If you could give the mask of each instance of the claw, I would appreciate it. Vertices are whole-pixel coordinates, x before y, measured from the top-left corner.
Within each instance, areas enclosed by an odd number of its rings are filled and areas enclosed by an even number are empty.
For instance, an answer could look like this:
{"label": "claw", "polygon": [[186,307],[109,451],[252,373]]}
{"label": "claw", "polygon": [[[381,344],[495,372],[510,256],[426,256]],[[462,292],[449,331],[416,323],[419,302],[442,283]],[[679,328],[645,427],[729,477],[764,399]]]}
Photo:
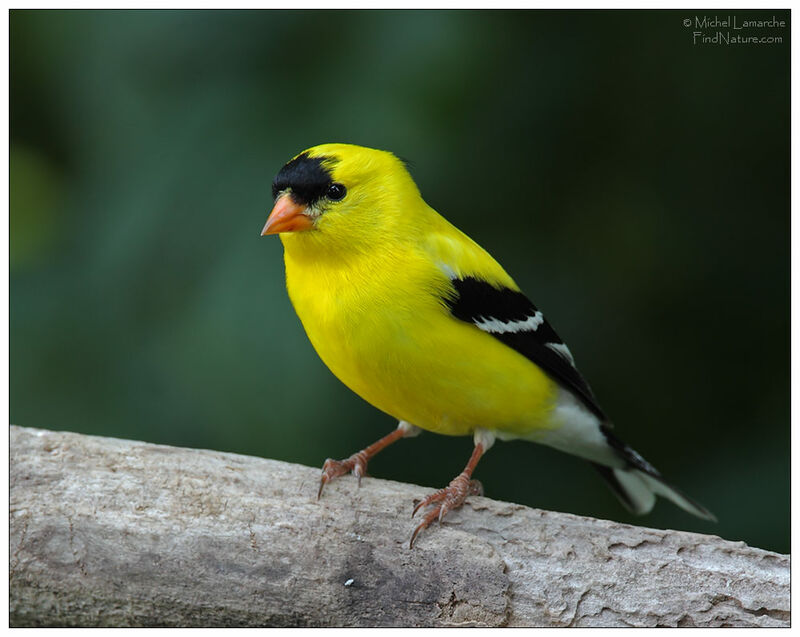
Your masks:
{"label": "claw", "polygon": [[350,457],[353,462],[352,474],[357,478],[358,487],[361,487],[362,476],[366,475],[367,461],[364,451],[361,451]]}
{"label": "claw", "polygon": [[359,488],[361,485],[361,478],[366,475],[367,461],[365,451],[361,451],[344,460],[340,461],[328,458],[323,465],[321,478],[317,498],[319,500],[321,496],[324,486],[329,482],[336,478],[351,472],[355,475],[358,480]]}
{"label": "claw", "polygon": [[426,528],[435,520],[441,523],[446,514],[452,510],[460,507],[468,495],[482,495],[483,491],[481,483],[476,480],[470,480],[468,474],[463,473],[458,476],[445,488],[435,492],[425,498],[416,505],[412,512],[412,519],[420,509],[429,505],[438,503],[436,507],[426,515],[420,524],[415,528],[410,539],[409,548],[413,548],[413,544],[419,532]]}
{"label": "claw", "polygon": [[409,545],[409,549],[413,548],[413,544],[418,534],[422,529],[427,527],[427,523],[423,522],[415,528],[410,539]]}
{"label": "claw", "polygon": [[412,549],[414,541],[418,533],[421,529],[423,525],[420,525],[416,527],[417,528],[413,531],[409,544],[409,549]]}
{"label": "claw", "polygon": [[440,489],[417,503],[412,512],[412,519],[418,511],[418,510],[445,498],[446,496],[447,489]]}
{"label": "claw", "polygon": [[331,464],[335,462],[332,458],[328,458],[323,465],[319,488],[317,496],[317,500],[319,500],[321,496],[324,487],[326,483],[330,481],[332,478],[329,474]]}
{"label": "claw", "polygon": [[325,478],[324,473],[321,478],[318,492],[317,497],[318,501],[321,497],[322,492],[326,481]]}
{"label": "claw", "polygon": [[356,476],[359,488],[361,484],[361,478],[367,474],[367,464],[370,458],[392,443],[405,436],[414,435],[415,428],[407,423],[401,422],[399,426],[392,432],[371,445],[344,460],[339,461],[328,458],[324,463],[317,498],[320,498],[325,484],[342,475],[351,472]]}

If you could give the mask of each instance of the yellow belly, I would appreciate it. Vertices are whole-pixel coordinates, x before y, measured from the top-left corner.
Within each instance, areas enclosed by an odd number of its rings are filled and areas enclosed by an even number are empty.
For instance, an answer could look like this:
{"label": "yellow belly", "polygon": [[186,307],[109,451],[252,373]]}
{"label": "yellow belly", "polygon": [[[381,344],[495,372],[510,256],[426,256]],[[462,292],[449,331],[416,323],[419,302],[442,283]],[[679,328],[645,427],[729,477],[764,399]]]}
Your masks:
{"label": "yellow belly", "polygon": [[447,435],[469,435],[478,427],[494,430],[507,437],[527,436],[539,429],[550,428],[549,419],[558,391],[554,382],[529,360],[474,326],[453,318],[441,304],[436,294],[420,294],[419,280],[429,281],[429,273],[394,272],[392,282],[374,280],[377,273],[358,281],[337,277],[334,272],[295,267],[286,255],[287,286],[292,301],[310,340],[322,360],[345,385],[380,410],[427,430]]}

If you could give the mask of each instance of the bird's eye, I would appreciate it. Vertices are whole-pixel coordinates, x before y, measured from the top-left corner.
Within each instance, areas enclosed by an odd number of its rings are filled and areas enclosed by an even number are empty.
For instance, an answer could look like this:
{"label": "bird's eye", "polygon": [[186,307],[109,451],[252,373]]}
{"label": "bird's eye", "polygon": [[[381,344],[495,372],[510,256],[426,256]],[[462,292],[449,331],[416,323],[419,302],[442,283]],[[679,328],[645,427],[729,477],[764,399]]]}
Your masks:
{"label": "bird's eye", "polygon": [[346,188],[342,184],[338,183],[332,183],[328,188],[326,192],[327,198],[334,201],[338,201],[344,198],[346,192]]}

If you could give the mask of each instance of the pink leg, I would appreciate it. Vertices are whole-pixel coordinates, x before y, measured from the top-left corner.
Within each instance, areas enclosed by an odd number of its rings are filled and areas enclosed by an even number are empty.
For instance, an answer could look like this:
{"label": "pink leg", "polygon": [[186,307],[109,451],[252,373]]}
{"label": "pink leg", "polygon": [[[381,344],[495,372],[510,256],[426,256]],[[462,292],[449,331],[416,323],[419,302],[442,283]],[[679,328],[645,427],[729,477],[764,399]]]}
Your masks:
{"label": "pink leg", "polygon": [[367,462],[375,455],[386,447],[408,434],[408,430],[400,427],[371,445],[344,460],[339,461],[328,458],[323,465],[318,497],[319,500],[325,484],[338,477],[352,471],[357,478],[360,487],[362,476],[366,474]]}
{"label": "pink leg", "polygon": [[468,495],[482,495],[483,491],[479,481],[471,479],[472,474],[484,451],[482,443],[477,443],[465,468],[448,486],[428,496],[415,507],[412,513],[413,518],[419,509],[432,504],[437,503],[436,507],[424,517],[423,521],[415,529],[410,539],[409,548],[413,547],[414,540],[420,531],[426,528],[435,520],[441,521],[449,511],[460,507]]}

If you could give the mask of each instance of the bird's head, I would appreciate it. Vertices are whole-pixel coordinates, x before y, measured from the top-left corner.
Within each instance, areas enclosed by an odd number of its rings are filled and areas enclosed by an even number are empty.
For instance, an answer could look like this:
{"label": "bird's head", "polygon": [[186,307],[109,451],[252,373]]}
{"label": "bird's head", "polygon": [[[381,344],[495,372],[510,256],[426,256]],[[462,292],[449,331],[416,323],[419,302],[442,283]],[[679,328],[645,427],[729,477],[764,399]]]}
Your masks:
{"label": "bird's head", "polygon": [[364,248],[376,241],[389,238],[403,232],[403,212],[415,208],[414,204],[421,202],[419,192],[403,162],[390,152],[345,144],[324,144],[309,149],[299,154],[282,167],[273,181],[274,206],[262,231],[262,235],[280,234],[285,245],[300,243],[304,246],[320,248],[345,245],[350,249]]}

